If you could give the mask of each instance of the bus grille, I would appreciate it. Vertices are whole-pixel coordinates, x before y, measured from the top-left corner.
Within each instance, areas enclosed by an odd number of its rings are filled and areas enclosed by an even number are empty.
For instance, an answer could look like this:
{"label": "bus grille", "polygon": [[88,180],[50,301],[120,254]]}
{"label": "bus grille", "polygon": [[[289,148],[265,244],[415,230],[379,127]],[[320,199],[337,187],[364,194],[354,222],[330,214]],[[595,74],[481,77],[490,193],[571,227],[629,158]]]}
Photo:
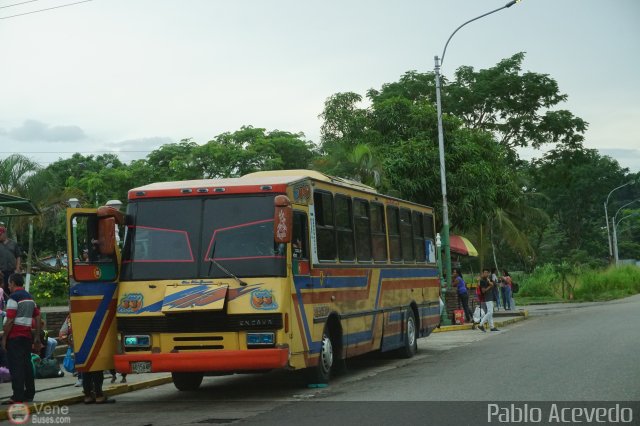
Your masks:
{"label": "bus grille", "polygon": [[118,331],[125,333],[155,333],[214,332],[225,332],[249,330],[277,330],[283,327],[282,315],[278,313],[268,314],[250,314],[228,315],[223,312],[195,312],[153,317],[125,317],[117,319]]}

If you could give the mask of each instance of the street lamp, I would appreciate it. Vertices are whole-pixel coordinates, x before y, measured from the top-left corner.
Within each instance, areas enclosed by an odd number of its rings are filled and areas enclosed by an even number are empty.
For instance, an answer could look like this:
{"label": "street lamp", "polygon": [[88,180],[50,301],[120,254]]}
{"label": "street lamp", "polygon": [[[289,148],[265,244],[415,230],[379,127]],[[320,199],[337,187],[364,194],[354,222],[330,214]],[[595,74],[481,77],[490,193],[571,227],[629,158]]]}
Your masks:
{"label": "street lamp", "polygon": [[447,46],[454,35],[464,26],[472,22],[501,10],[512,6],[520,0],[512,0],[503,6],[467,21],[455,29],[455,30],[449,37],[444,47],[441,57],[435,56],[434,58],[435,66],[434,64],[436,92],[437,119],[438,125],[438,133],[439,153],[440,167],[441,189],[443,201],[443,213],[442,243],[444,254],[447,287],[451,288],[451,260],[449,230],[449,223],[446,184],[443,129],[442,120],[441,95],[440,68],[445,58]]}
{"label": "street lamp", "polygon": [[605,220],[607,227],[608,240],[609,250],[609,260],[613,257],[612,247],[611,234],[609,227],[608,211],[607,208],[609,199],[613,192],[628,185],[633,184],[637,181],[633,180],[611,190],[606,199],[604,203],[605,216]]}
{"label": "street lamp", "polygon": [[625,207],[635,202],[640,201],[640,199],[636,199],[624,205],[617,210],[616,214],[612,217],[613,239],[613,244],[615,265],[618,266],[619,261],[619,257],[617,235],[617,227],[620,222],[626,218],[638,216],[637,212],[627,215],[623,217],[619,220],[617,220],[617,216],[620,211]]}

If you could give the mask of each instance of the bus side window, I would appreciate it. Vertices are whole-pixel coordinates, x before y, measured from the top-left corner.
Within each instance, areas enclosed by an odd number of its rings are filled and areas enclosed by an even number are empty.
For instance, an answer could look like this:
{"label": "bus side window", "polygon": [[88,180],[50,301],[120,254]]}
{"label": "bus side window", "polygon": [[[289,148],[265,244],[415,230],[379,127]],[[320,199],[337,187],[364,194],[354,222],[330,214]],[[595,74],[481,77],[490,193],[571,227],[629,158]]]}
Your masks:
{"label": "bus side window", "polygon": [[292,257],[300,259],[308,259],[307,228],[307,216],[303,213],[294,211],[293,220],[292,250]]}

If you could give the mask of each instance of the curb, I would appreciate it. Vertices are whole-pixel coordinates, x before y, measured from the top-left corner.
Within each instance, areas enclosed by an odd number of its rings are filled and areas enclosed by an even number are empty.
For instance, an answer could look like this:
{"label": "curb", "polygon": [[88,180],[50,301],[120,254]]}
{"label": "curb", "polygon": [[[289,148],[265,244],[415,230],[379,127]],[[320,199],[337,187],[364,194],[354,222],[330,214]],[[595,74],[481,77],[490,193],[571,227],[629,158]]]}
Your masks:
{"label": "curb", "polygon": [[[466,330],[472,330],[472,324],[464,324],[462,325],[452,325],[442,326],[433,330],[432,333],[438,333],[455,331]],[[529,314],[527,310],[523,310],[521,315],[517,317],[504,320],[495,320],[495,325],[501,327],[518,322],[523,321],[528,318]]]}
{"label": "curb", "polygon": [[[130,384],[118,384],[110,387],[104,390],[104,395],[111,396],[122,394],[165,384],[172,383],[172,379],[171,375],[166,377],[161,377]],[[82,393],[82,389],[78,389],[79,395],[76,395],[54,400],[33,403],[29,403],[30,411],[36,404],[40,407],[55,406],[70,405],[83,402],[84,396]],[[8,408],[2,408],[0,411],[0,420],[8,420]]]}

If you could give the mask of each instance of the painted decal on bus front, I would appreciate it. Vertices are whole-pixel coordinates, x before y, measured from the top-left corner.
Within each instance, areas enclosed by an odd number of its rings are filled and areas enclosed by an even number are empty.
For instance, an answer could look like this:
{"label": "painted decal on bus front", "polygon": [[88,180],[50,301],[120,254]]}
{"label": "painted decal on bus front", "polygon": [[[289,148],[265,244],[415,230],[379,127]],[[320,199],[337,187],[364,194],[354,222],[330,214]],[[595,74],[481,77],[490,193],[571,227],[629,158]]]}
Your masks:
{"label": "painted decal on bus front", "polygon": [[[210,287],[206,285],[200,285],[200,286],[188,288],[182,291],[177,292],[163,299],[151,304],[130,312],[121,310],[121,307],[124,308],[121,303],[118,308],[118,313],[134,314],[137,315],[146,312],[159,312],[162,308],[163,304],[171,304],[187,297],[202,294],[210,290]],[[249,293],[254,290],[259,290],[262,284],[254,284],[241,288],[229,289],[227,293],[227,301],[230,301]],[[213,292],[208,295],[213,296]]]}

